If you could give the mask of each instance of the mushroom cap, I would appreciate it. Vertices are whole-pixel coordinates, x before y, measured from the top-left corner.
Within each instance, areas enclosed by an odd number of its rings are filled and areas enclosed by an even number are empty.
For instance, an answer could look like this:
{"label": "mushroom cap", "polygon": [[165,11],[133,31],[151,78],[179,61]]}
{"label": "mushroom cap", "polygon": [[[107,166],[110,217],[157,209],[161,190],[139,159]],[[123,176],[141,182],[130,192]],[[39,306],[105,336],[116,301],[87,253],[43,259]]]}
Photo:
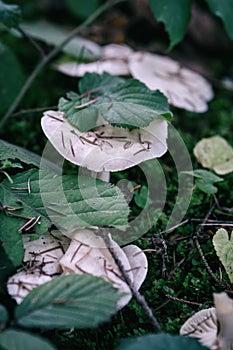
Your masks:
{"label": "mushroom cap", "polygon": [[125,45],[114,44],[110,44],[102,47],[101,52],[101,59],[90,63],[78,63],[77,61],[73,61],[64,63],[59,63],[54,65],[55,69],[67,75],[72,76],[76,76],[81,77],[87,72],[91,73],[94,72],[100,74],[104,72],[108,72],[109,74],[116,75],[130,75],[127,59],[128,60],[129,55],[134,52],[129,46]]}
{"label": "mushroom cap", "polygon": [[45,275],[42,274],[38,271],[34,273],[28,273],[26,270],[19,272],[10,277],[7,282],[7,289],[12,298],[14,298],[18,304],[22,302],[24,298],[28,295],[30,291],[34,289],[34,288],[51,280],[52,278],[51,276]]}
{"label": "mushroom cap", "polygon": [[233,300],[224,292],[220,293],[215,293],[213,294],[217,317],[220,325],[219,328],[219,332],[218,336],[220,341],[221,340],[224,344],[224,341],[228,341],[231,345],[233,348]]}
{"label": "mushroom cap", "polygon": [[180,330],[180,334],[184,336],[188,336],[196,338],[204,345],[208,347],[212,350],[218,350],[217,333],[217,321],[216,310],[213,306],[212,308],[202,310],[196,313],[185,322],[182,326]]}
{"label": "mushroom cap", "polygon": [[132,244],[131,244],[124,247],[123,250],[127,257],[129,261],[133,275],[133,284],[136,290],[139,290],[146,277],[148,269],[148,262],[146,256],[142,250],[137,246]]}
{"label": "mushroom cap", "polygon": [[64,117],[64,113],[59,111],[46,111],[41,121],[42,128],[45,134],[54,147],[63,157],[71,162],[96,172],[109,171],[120,171],[134,166],[146,160],[156,158],[162,156],[167,150],[167,134],[168,124],[166,120],[159,118],[150,123],[148,127],[130,130],[125,128],[113,127],[109,123],[99,127],[98,134],[101,134],[101,138],[97,137],[96,133],[92,132],[82,132],[70,124]]}
{"label": "mushroom cap", "polygon": [[102,47],[102,58],[105,59],[120,60],[127,61],[130,55],[134,52],[132,48],[125,44],[109,44]]}
{"label": "mushroom cap", "polygon": [[[117,304],[117,308],[120,309],[126,305],[132,297],[130,289],[126,282],[124,280],[119,269],[114,260],[102,237],[98,236],[91,230],[86,229],[84,230],[79,230],[74,234],[70,245],[64,256],[60,259],[60,264],[64,272],[70,274],[70,273],[81,274],[86,273],[101,277],[110,283],[122,293],[124,294]],[[111,246],[127,272],[130,279],[133,283],[133,275],[130,264],[126,255],[122,249],[111,239]]]}
{"label": "mushroom cap", "polygon": [[79,63],[75,61],[68,62],[55,64],[53,67],[60,72],[67,75],[72,76],[82,77],[85,73],[89,72],[90,73],[96,73],[101,74],[104,72],[106,72],[113,75],[128,75],[130,74],[128,66],[128,64],[124,61],[120,59],[106,59],[104,60],[99,60],[94,62],[88,63]]}
{"label": "mushroom cap", "polygon": [[[116,263],[104,241],[103,238],[97,235],[93,231],[86,229],[76,231],[76,232],[67,251],[60,261],[60,265],[65,273],[75,273],[80,274],[87,273],[104,278],[105,280],[109,282],[122,293],[125,293],[117,303],[116,307],[119,309],[123,308],[129,302],[132,297],[130,288],[125,281]],[[147,273],[148,265],[146,256],[140,248],[134,245],[127,246],[122,249],[117,243],[110,238],[111,246],[117,257],[121,262],[131,282],[138,291],[145,278]]]}
{"label": "mushroom cap", "polygon": [[222,175],[227,174],[233,171],[233,149],[227,141],[219,135],[216,135],[208,138],[204,138],[197,143],[193,151],[196,158],[201,163],[203,167],[208,168],[214,170],[217,174]]}
{"label": "mushroom cap", "polygon": [[59,264],[59,260],[64,254],[64,253],[68,248],[70,241],[70,239],[64,236],[54,232],[53,234],[47,233],[41,235],[35,240],[31,240],[31,234],[23,234],[24,254],[24,262],[30,262],[30,271],[38,271],[42,274],[51,275],[49,276],[62,272]]}
{"label": "mushroom cap", "polygon": [[189,111],[198,112],[204,112],[208,110],[207,102],[213,98],[213,91],[211,85],[202,76],[197,73],[185,68],[182,68],[180,64],[169,57],[143,52],[134,52],[129,57],[129,69],[133,77],[137,78],[148,86],[152,90],[158,89],[166,95],[170,104],[180,108],[183,108]]}

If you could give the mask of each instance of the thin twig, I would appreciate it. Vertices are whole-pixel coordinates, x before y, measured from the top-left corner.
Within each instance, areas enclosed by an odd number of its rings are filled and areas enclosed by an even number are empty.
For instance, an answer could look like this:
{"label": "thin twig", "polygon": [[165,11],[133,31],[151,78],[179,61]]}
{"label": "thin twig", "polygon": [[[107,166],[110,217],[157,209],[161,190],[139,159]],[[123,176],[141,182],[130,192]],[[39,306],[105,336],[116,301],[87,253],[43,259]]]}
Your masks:
{"label": "thin twig", "polygon": [[[208,263],[205,257],[201,247],[198,239],[203,228],[204,227],[200,225],[199,229],[198,230],[193,237],[193,240],[198,251],[207,270],[207,271],[210,275],[215,281],[217,283],[222,287],[225,288],[225,283],[222,282],[218,280],[218,279],[213,272]],[[207,223],[207,222],[209,218],[216,206],[216,204],[214,204],[210,209],[206,215],[203,221],[202,225]]]}
{"label": "thin twig", "polygon": [[7,112],[2,119],[0,123],[0,129],[2,129],[5,124],[10,116],[16,109],[29,89],[35,79],[46,65],[50,61],[60,52],[62,48],[66,45],[84,28],[90,25],[94,21],[105,11],[111,7],[126,0],[110,0],[101,6],[81,24],[74,29],[61,43],[61,44],[56,47],[45,56],[41,60],[34,69],[22,88],[14,101]]}
{"label": "thin twig", "polygon": [[30,43],[36,50],[40,55],[43,58],[45,55],[44,51],[42,49],[32,37],[20,27],[17,28],[17,29],[20,34],[26,39],[30,42]]}
{"label": "thin twig", "polygon": [[178,301],[178,302],[197,306],[201,306],[204,304],[199,303],[186,300],[177,298],[177,297],[172,296],[168,294],[164,295],[169,299],[171,300]]}
{"label": "thin twig", "polygon": [[28,114],[40,112],[47,111],[45,110],[57,108],[58,107],[54,105],[54,106],[41,107],[29,109],[24,110],[24,109],[21,110],[17,112],[10,115],[10,117],[16,117],[24,114]]}
{"label": "thin twig", "polygon": [[125,270],[123,265],[121,261],[116,254],[114,248],[111,247],[111,243],[109,235],[106,231],[106,230],[102,229],[101,232],[104,235],[102,236],[108,248],[108,249],[116,263],[122,275],[122,276],[129,287],[133,296],[134,296],[136,300],[142,307],[146,314],[150,320],[156,331],[157,332],[162,332],[160,325],[154,315],[152,311],[144,297],[134,286],[128,274]]}

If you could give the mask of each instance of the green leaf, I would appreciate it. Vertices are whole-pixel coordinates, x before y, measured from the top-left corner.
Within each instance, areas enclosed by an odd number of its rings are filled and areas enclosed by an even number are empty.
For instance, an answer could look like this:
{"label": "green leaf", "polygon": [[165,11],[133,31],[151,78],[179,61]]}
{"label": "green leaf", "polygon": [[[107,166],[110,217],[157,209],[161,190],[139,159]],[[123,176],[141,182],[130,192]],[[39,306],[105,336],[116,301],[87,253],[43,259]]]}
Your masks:
{"label": "green leaf", "polygon": [[213,238],[213,242],[217,255],[222,263],[228,275],[231,282],[232,284],[233,282],[233,232],[229,235],[227,231],[225,229],[221,228],[216,233]]}
{"label": "green leaf", "polygon": [[115,305],[119,297],[118,291],[102,278],[85,274],[83,275],[73,275],[61,276],[32,290],[19,306],[15,309],[15,316],[18,324],[25,327],[36,328],[51,329],[55,328],[61,329],[74,328],[88,328],[95,327],[101,323],[108,320],[116,311]]}
{"label": "green leaf", "polygon": [[7,309],[1,304],[0,305],[0,331],[1,331],[3,327],[4,327],[7,322],[9,317]]}
{"label": "green leaf", "polygon": [[130,339],[125,339],[122,343],[116,350],[145,350],[143,349],[152,350],[188,350],[186,349],[193,350],[208,350],[208,348],[202,345],[195,339],[187,337],[168,335],[170,334],[149,334],[147,335]]}
{"label": "green leaf", "polygon": [[[92,225],[97,226],[114,226],[119,227],[127,225],[129,210],[128,206],[121,191],[117,187],[105,182],[84,176],[66,175],[60,176],[45,170],[32,169],[26,172],[13,176],[13,185],[6,180],[0,185],[0,195],[3,205],[14,207],[23,207],[15,211],[11,211],[11,215],[17,214],[22,216],[40,218],[38,222],[33,228],[37,233],[44,233],[51,225],[51,221],[59,228],[67,232],[71,232],[78,228]],[[17,223],[17,230],[22,224],[28,221],[24,219],[15,217],[10,217],[15,231]],[[15,190],[11,188],[23,188],[23,190]],[[30,193],[27,191],[30,181]],[[3,225],[5,220],[0,220]],[[4,219],[6,215],[2,214]]]}
{"label": "green leaf", "polygon": [[0,242],[0,272],[1,270],[0,277],[0,291],[1,295],[3,295],[7,293],[6,290],[6,283],[8,278],[14,274],[15,270],[15,268],[11,261],[9,259],[2,246],[1,240]]}
{"label": "green leaf", "polygon": [[27,332],[15,329],[8,329],[1,333],[0,334],[0,345],[1,349],[6,350],[27,350],[31,349],[36,350],[56,350],[56,348],[47,340],[37,335],[31,334]]}
{"label": "green leaf", "polygon": [[[5,213],[0,213],[0,241],[2,242],[2,246],[5,252],[10,260],[14,266],[19,266],[21,263],[23,258],[24,252],[22,240],[22,238],[18,231],[19,226],[20,228],[19,222],[19,220],[22,225],[23,220],[21,219],[16,220],[15,218],[9,217],[4,214]],[[0,189],[0,199],[2,193]]]}
{"label": "green leaf", "polygon": [[10,28],[18,26],[21,19],[21,11],[18,5],[10,4],[6,4],[2,1],[0,0],[0,23],[2,23],[6,26]]}
{"label": "green leaf", "polygon": [[205,193],[209,194],[213,194],[217,192],[217,187],[213,185],[214,183],[219,182],[224,180],[221,178],[209,171],[200,169],[202,170],[186,171],[181,172],[192,176],[196,178],[195,181],[196,186],[202,191]]}
{"label": "green leaf", "polygon": [[[49,45],[58,46],[63,42],[69,33],[64,29],[52,23],[44,21],[40,21],[36,22],[31,22],[23,23],[21,26],[29,35],[36,39],[43,41]],[[76,37],[69,41],[62,49],[62,51],[71,56],[75,57],[79,59],[92,60],[96,59],[100,57],[100,50],[101,52],[100,46],[90,41],[76,36]]]}
{"label": "green leaf", "polygon": [[92,14],[100,5],[100,1],[98,0],[87,0],[89,1],[83,0],[79,0],[77,4],[77,1],[75,0],[65,0],[66,3],[71,13],[79,18],[85,18]]}
{"label": "green leaf", "polygon": [[220,17],[223,22],[225,29],[229,37],[233,40],[233,26],[232,17],[233,1],[231,0],[225,0],[221,1],[217,0],[206,0],[207,3],[210,9],[216,16]]}
{"label": "green leaf", "polygon": [[134,199],[136,204],[139,208],[145,208],[145,206],[148,200],[148,194],[149,196],[148,189],[147,187],[143,185],[140,189],[139,191],[135,191]]}
{"label": "green leaf", "polygon": [[11,50],[2,44],[0,42],[0,102],[1,100],[0,107],[0,113],[4,113],[8,109],[19,92],[23,84],[24,80],[24,75],[17,59]]}
{"label": "green leaf", "polygon": [[47,168],[58,172],[59,170],[57,166],[51,162],[46,160],[47,159],[43,159],[43,165],[41,162],[41,157],[38,155],[28,150],[0,139],[0,160],[13,159],[17,159],[24,163],[29,164],[35,165],[36,167],[40,167],[42,166]]}
{"label": "green leaf", "polygon": [[78,94],[72,93],[67,94],[68,100],[64,98],[60,98],[59,101],[58,106],[59,110],[65,113],[65,116],[71,125],[72,125],[79,129],[80,131],[85,132],[90,130],[94,128],[98,117],[98,113],[96,109],[84,109],[80,110],[76,109],[76,106],[81,105],[81,100]]}
{"label": "green leaf", "polygon": [[[65,116],[71,124],[78,128],[86,119],[88,126],[90,120],[93,124],[99,113],[107,122],[115,126],[119,126],[129,128],[135,128],[146,127],[155,119],[162,116],[170,120],[171,118],[171,113],[168,106],[167,99],[161,92],[149,90],[146,85],[135,79],[130,79],[126,81],[120,82],[118,78],[110,75],[106,73],[102,75],[88,73],[84,76],[79,86],[83,97],[82,98],[77,94],[70,95],[71,100],[67,101],[63,99],[59,106],[60,110],[66,113]],[[80,118],[82,123],[78,122]]]}
{"label": "green leaf", "polygon": [[89,95],[93,93],[97,93],[99,92],[103,94],[103,93],[116,87],[120,84],[125,82],[125,79],[115,76],[111,75],[108,73],[104,72],[103,74],[91,73],[86,73],[79,83],[79,90],[81,94],[84,94]]}
{"label": "green leaf", "polygon": [[169,48],[170,50],[183,39],[187,29],[191,14],[191,0],[175,0],[177,1],[171,0],[149,0],[153,12],[157,20],[163,22],[168,33],[170,39],[170,43]]}

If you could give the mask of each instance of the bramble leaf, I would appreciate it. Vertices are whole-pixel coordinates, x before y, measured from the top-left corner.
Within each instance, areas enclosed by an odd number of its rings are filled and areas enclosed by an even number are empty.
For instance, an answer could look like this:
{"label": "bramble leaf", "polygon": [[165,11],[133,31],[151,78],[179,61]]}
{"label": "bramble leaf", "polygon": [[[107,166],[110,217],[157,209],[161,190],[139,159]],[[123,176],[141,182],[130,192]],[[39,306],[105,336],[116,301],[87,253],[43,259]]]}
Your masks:
{"label": "bramble leaf", "polygon": [[[148,126],[152,121],[161,116],[169,120],[171,119],[171,113],[169,110],[167,99],[159,90],[152,91],[146,87],[146,85],[135,79],[123,80],[105,73],[102,75],[86,73],[80,84],[80,89],[81,95],[73,93],[69,96],[70,100],[61,99],[59,105],[59,110],[65,112],[65,116],[71,124],[78,128],[82,127],[81,131],[87,131],[89,126],[94,124],[99,114],[111,125],[129,128],[139,128]],[[87,127],[83,124],[86,119]]]}
{"label": "bramble leaf", "polygon": [[120,296],[117,289],[113,288],[111,284],[105,281],[100,277],[93,276],[86,274],[81,275],[69,275],[57,277],[51,281],[39,286],[31,291],[19,306],[15,309],[15,316],[18,324],[25,327],[36,328],[50,329],[85,328],[95,327],[101,323],[108,320],[116,311],[116,303]]}
{"label": "bramble leaf", "polygon": [[[38,234],[45,233],[52,224],[69,234],[78,228],[92,226],[103,226],[118,227],[127,226],[129,210],[128,206],[121,191],[115,186],[89,177],[68,175],[60,176],[52,172],[45,170],[32,169],[12,177],[13,185],[6,179],[0,185],[0,195],[2,206],[6,209],[1,212],[0,229],[0,239],[3,243],[3,247],[11,260],[15,265],[19,264],[23,256],[21,236],[22,226],[26,224],[25,229],[27,233],[31,228]],[[30,223],[27,222],[31,219]]]}

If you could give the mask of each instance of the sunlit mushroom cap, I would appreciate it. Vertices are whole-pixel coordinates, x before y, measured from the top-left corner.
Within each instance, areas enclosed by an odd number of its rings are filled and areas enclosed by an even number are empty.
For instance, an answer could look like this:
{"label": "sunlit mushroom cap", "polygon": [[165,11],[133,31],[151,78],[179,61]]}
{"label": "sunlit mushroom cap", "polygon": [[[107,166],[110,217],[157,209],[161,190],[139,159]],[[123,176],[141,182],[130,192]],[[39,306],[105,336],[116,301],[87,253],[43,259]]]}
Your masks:
{"label": "sunlit mushroom cap", "polygon": [[206,309],[200,311],[196,313],[186,321],[183,325],[180,330],[180,334],[184,336],[188,336],[196,338],[204,345],[208,347],[212,350],[218,350],[217,333],[217,325],[216,308],[210,308]]}
{"label": "sunlit mushroom cap", "polygon": [[130,55],[129,60],[129,68],[132,76],[138,79],[147,85],[152,90],[158,89],[166,95],[170,104],[180,108],[195,112],[204,112],[208,110],[207,102],[213,98],[213,91],[209,83],[201,76],[197,73],[185,68],[182,68],[179,63],[168,57],[144,52],[135,52]]}
{"label": "sunlit mushroom cap", "polygon": [[47,275],[43,275],[38,271],[34,273],[31,273],[24,270],[15,274],[11,277],[8,280],[7,285],[7,289],[10,296],[14,299],[15,299],[18,304],[22,302],[25,297],[29,294],[29,292],[38,286],[47,282],[51,280],[52,278],[53,277]]}
{"label": "sunlit mushroom cap", "polygon": [[63,112],[57,111],[46,111],[41,121],[42,128],[45,134],[54,147],[63,157],[71,162],[96,172],[109,171],[120,171],[134,166],[144,161],[162,156],[167,150],[167,134],[168,124],[166,120],[159,118],[150,123],[148,127],[130,130],[126,128],[113,127],[109,124],[105,124],[99,128],[97,133],[93,132],[82,132],[68,123],[64,116]]}

